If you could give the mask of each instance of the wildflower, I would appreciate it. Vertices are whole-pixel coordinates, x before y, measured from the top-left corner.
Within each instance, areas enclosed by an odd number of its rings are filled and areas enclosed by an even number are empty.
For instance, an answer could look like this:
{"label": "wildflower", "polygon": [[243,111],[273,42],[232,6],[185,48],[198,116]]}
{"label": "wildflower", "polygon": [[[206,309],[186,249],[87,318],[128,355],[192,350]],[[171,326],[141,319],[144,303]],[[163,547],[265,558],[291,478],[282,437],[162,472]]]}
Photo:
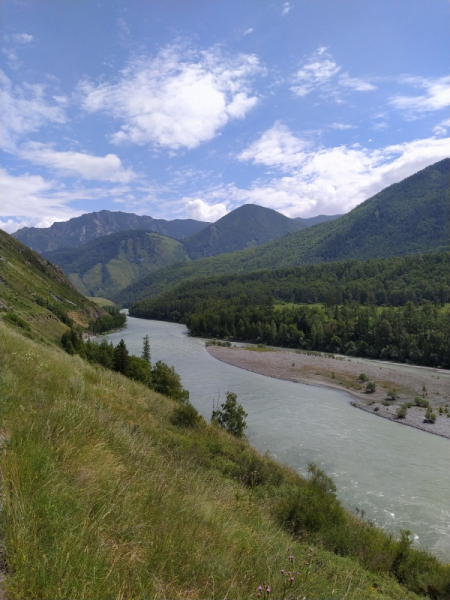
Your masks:
{"label": "wildflower", "polygon": [[284,575],[285,572],[283,568],[281,571],[282,576],[283,575]]}
{"label": "wildflower", "polygon": [[262,586],[259,586],[258,589],[259,592],[262,591]]}
{"label": "wildflower", "polygon": [[290,563],[291,562],[295,561],[294,560],[294,556],[289,556]]}
{"label": "wildflower", "polygon": [[290,580],[292,583],[294,581],[294,577],[291,577]]}
{"label": "wildflower", "polygon": [[297,572],[296,574],[298,577],[299,573],[299,572]]}
{"label": "wildflower", "polygon": [[271,589],[270,591],[270,588],[267,588],[266,591],[268,593],[270,593]]}

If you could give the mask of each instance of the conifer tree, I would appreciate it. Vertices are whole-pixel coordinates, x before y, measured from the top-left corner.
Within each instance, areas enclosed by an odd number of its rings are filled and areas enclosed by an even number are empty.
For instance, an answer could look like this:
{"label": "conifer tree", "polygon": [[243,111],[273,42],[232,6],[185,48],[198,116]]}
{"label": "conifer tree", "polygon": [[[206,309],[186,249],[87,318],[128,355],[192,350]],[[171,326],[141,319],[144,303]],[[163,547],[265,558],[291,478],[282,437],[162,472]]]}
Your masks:
{"label": "conifer tree", "polygon": [[151,361],[151,355],[150,348],[149,337],[147,334],[143,339],[143,347],[142,358],[148,362],[149,364]]}
{"label": "conifer tree", "polygon": [[118,372],[124,374],[126,373],[129,361],[129,354],[125,343],[122,338],[119,343],[114,350],[113,369]]}

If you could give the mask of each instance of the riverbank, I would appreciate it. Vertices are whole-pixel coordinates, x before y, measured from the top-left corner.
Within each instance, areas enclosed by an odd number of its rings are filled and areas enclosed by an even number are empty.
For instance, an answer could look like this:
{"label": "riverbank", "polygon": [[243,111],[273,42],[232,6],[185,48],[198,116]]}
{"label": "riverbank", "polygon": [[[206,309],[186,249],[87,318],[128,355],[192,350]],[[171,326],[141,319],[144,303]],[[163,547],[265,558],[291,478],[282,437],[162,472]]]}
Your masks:
{"label": "riverbank", "polygon": [[[254,348],[208,346],[207,350],[211,356],[228,364],[270,377],[306,384],[332,388],[346,393],[352,397],[352,405],[375,415],[440,436],[450,439],[450,420],[445,413],[439,415],[439,409],[449,410],[450,400],[449,383],[445,372],[423,369],[417,372],[400,368],[393,370],[391,364],[384,366],[379,362],[359,364],[358,362],[302,353],[298,354],[284,351],[260,351]],[[406,417],[398,420],[395,415],[398,407],[407,402],[413,402],[416,397],[425,395],[436,416],[436,423],[424,423],[425,409],[414,406],[408,409]],[[365,386],[358,378],[362,371],[377,386],[373,394],[365,394]],[[398,398],[387,406],[381,403],[386,400],[387,392],[394,389],[398,392]]]}

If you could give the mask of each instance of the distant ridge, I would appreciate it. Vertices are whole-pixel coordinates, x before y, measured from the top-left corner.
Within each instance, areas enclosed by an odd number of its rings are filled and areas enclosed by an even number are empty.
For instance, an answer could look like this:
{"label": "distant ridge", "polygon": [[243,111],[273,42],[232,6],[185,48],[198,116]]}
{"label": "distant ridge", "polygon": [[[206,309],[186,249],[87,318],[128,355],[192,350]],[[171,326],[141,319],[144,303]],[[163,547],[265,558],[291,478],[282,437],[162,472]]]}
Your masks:
{"label": "distant ridge", "polygon": [[117,212],[103,210],[98,212],[88,213],[64,222],[58,222],[47,228],[26,227],[18,230],[12,235],[29,247],[43,255],[48,252],[59,249],[76,247],[103,236],[123,231],[134,230],[143,230],[161,234],[180,240],[196,233],[208,225],[210,223],[187,219],[178,219],[171,221],[117,211]]}
{"label": "distant ridge", "polygon": [[289,233],[302,229],[306,226],[297,219],[291,219],[272,209],[267,208],[252,204],[247,204],[236,209],[226,215],[213,224],[209,225],[199,232],[184,240],[185,245],[190,257],[195,259],[222,254],[260,245]]}
{"label": "distant ridge", "polygon": [[115,301],[127,304],[160,293],[184,280],[221,274],[332,261],[350,258],[365,259],[450,250],[450,159],[447,158],[383,190],[348,213],[334,220],[326,222],[289,234],[258,247],[195,261],[186,265],[174,266],[155,272],[125,289],[115,297]]}

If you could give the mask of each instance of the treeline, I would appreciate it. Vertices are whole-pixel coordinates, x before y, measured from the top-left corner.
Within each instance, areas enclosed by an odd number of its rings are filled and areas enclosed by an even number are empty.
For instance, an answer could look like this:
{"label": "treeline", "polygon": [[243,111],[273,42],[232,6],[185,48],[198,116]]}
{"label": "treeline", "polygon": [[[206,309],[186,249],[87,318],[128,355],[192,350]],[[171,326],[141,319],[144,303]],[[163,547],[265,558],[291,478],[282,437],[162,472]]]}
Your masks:
{"label": "treeline", "polygon": [[[226,339],[384,359],[430,366],[450,367],[450,311],[442,304],[449,301],[450,253],[361,262],[353,261],[292,269],[270,271],[184,283],[171,292],[132,306],[130,316],[181,322],[186,323],[191,335]],[[320,305],[275,305],[273,299],[315,303]],[[385,305],[388,298],[395,301],[393,306]]]}
{"label": "treeline", "polygon": [[161,361],[152,366],[150,362],[150,351],[148,337],[144,338],[142,357],[130,355],[123,338],[116,346],[104,339],[100,344],[83,340],[82,333],[71,328],[62,335],[61,344],[68,354],[76,354],[91,363],[97,364],[120,373],[133,380],[137,381],[158,392],[183,403],[189,403],[189,392],[182,387],[180,377],[175,371],[174,367],[170,367]]}
{"label": "treeline", "polygon": [[[363,261],[351,260],[290,268],[269,269],[186,281],[164,294],[164,300],[173,303],[180,302],[183,307],[190,305],[194,306],[199,299],[216,298],[230,299],[244,293],[254,304],[268,303],[270,298],[287,302],[308,304],[320,302],[329,305],[341,304],[345,301],[366,304],[401,306],[410,301],[417,305],[423,300],[428,300],[436,304],[450,303],[450,252]],[[153,299],[140,301],[131,307],[133,312],[145,310],[147,306],[153,307]]]}
{"label": "treeline", "polygon": [[121,312],[118,306],[106,306],[102,308],[108,313],[90,322],[89,330],[94,334],[106,333],[105,332],[123,328],[126,324],[126,314]]}

